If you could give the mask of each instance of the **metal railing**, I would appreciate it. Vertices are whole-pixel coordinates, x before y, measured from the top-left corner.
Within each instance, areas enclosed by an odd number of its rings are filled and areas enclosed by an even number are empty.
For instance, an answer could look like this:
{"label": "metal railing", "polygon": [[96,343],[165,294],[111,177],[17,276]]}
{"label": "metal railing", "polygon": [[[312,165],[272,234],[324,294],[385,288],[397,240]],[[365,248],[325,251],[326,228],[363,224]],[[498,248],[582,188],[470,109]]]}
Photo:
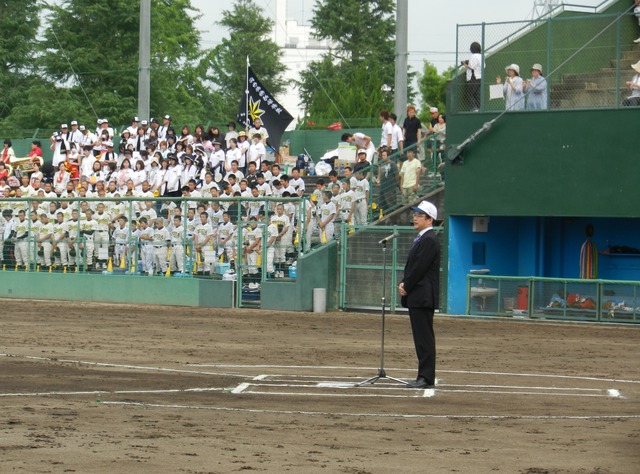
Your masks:
{"label": "metal railing", "polygon": [[[444,185],[444,141],[439,141],[435,134],[429,134],[421,141],[389,155],[388,160],[381,161],[377,152],[374,156],[373,163],[362,168],[351,177],[342,177],[337,180],[341,183],[349,180],[351,190],[355,188],[360,193],[366,192],[366,208],[360,196],[357,206],[363,206],[358,216],[366,216],[366,220],[357,218],[351,219],[351,225],[362,225],[375,222],[421,197],[434,191]],[[413,199],[404,199],[399,176],[403,164],[407,159],[406,153],[410,150],[414,151],[415,157],[422,165],[421,175],[418,183],[419,187]],[[366,183],[359,183],[358,175],[362,176]],[[344,169],[339,169],[339,176],[344,175]],[[353,170],[355,162],[348,166]]]}
{"label": "metal railing", "polygon": [[[251,281],[290,277],[288,267],[308,246],[304,224],[305,200],[301,198],[204,198],[200,197],[166,198],[149,197],[137,198],[104,197],[100,198],[52,198],[0,199],[0,208],[3,212],[2,223],[2,271],[90,272],[128,275],[171,276],[209,278],[221,278],[224,272],[233,268],[239,279],[248,274],[260,276]],[[274,231],[281,234],[284,228],[275,223],[276,204],[288,205],[288,214],[293,216],[288,232],[274,238]],[[141,231],[159,220],[170,231],[182,226],[181,233],[151,233],[151,241],[140,237]],[[223,212],[228,213],[232,237],[228,239],[222,232]],[[247,249],[257,238],[261,239],[260,245]],[[260,230],[249,235],[250,227]],[[254,212],[257,207],[261,207],[262,213]],[[276,276],[272,263],[279,269]],[[204,218],[198,212],[209,212]],[[148,225],[140,223],[144,216]],[[174,216],[182,216],[175,222]],[[250,214],[257,217],[251,221]],[[87,220],[96,222],[87,225]]]}
{"label": "metal railing", "polygon": [[484,275],[467,275],[467,314],[481,316],[502,316],[518,318],[550,319],[601,322],[640,322],[640,281],[570,279],[534,277],[511,277]]}
{"label": "metal railing", "polygon": [[[523,94],[517,93],[519,105],[509,110],[525,110],[535,94],[546,87],[546,103],[543,109],[613,108],[627,105],[625,100],[630,94],[626,85],[636,73],[629,67],[640,59],[640,49],[632,42],[639,36],[638,23],[630,10],[624,13],[602,13],[558,15],[563,12],[600,11],[603,4],[594,7],[581,7],[577,5],[562,5],[540,19],[516,22],[485,23],[469,25],[458,25],[456,62],[457,66],[470,58],[469,45],[473,42],[480,43],[483,68],[479,87],[480,103],[479,109],[473,98],[473,84],[466,81],[466,67],[461,67],[449,85],[448,106],[449,113],[474,112],[493,112],[505,110],[510,92],[501,92],[505,79],[507,66],[514,64],[519,66],[521,79],[525,80],[531,77],[530,70],[533,64],[541,64],[546,83],[535,88],[529,85]],[[502,85],[497,85],[496,76],[501,76]]]}

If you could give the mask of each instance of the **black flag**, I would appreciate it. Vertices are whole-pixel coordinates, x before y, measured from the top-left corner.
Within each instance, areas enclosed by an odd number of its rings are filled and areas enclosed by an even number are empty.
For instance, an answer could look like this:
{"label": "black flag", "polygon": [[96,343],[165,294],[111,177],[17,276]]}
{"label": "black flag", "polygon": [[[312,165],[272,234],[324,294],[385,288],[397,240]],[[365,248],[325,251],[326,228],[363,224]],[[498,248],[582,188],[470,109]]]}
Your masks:
{"label": "black flag", "polygon": [[[280,104],[274,98],[262,85],[256,77],[251,68],[247,67],[247,74],[248,97],[249,103],[247,107],[247,94],[245,93],[242,98],[240,104],[237,119],[239,124],[243,124],[250,128],[255,118],[260,118],[264,127],[268,130],[269,136],[266,143],[277,152],[282,134],[293,119],[289,112]],[[248,111],[249,117],[246,116]]]}

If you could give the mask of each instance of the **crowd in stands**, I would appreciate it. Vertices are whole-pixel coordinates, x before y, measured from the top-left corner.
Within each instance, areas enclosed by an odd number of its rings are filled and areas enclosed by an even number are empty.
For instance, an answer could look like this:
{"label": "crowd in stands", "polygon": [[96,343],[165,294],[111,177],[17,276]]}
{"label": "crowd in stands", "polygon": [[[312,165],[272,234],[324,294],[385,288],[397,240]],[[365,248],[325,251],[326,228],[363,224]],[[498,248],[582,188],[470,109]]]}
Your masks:
{"label": "crowd in stands", "polygon": [[[3,269],[40,269],[44,271],[103,271],[115,267],[151,275],[197,272],[212,275],[218,262],[227,262],[233,271],[240,265],[247,275],[257,275],[263,266],[269,277],[282,277],[299,252],[337,238],[336,224],[343,222],[359,225],[368,223],[371,179],[381,187],[380,205],[387,209],[394,208],[399,190],[405,202],[416,198],[422,167],[412,150],[406,153],[406,162],[396,164],[388,155],[427,138],[412,106],[401,129],[392,114],[382,110],[383,131],[377,168],[369,168],[377,149],[370,138],[361,133],[346,134],[341,138],[358,146],[356,163],[343,169],[344,179],[332,170],[325,179],[317,179],[313,190],[307,190],[299,168],[293,168],[288,176],[282,173],[280,164],[266,160],[267,131],[257,119],[248,131],[236,131],[236,123],[228,122],[226,134],[215,127],[182,127],[177,135],[167,114],[160,120],[140,121],[135,117],[121,133],[119,147],[114,147],[114,131],[106,119],[99,120],[95,132],[74,121],[63,125],[49,138],[53,157],[50,169],[43,167],[41,142],[34,141],[28,159],[28,173],[16,167],[12,176],[6,167],[16,160],[10,140],[6,140],[0,162],[1,249]],[[432,109],[433,120],[427,130],[436,146],[440,146],[445,135],[444,118]]]}

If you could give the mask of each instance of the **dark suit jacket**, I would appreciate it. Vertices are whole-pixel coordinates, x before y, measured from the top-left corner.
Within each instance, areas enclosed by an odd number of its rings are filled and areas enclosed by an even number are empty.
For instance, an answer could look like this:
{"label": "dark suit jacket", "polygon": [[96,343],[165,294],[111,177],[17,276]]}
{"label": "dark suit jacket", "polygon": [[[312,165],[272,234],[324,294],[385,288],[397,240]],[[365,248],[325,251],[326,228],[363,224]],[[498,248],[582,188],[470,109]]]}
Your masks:
{"label": "dark suit jacket", "polygon": [[422,308],[437,309],[439,305],[439,282],[440,260],[440,244],[434,230],[430,229],[422,235],[418,241],[413,245],[409,253],[405,267],[403,281],[405,291],[409,294],[401,299],[402,306],[409,308]]}

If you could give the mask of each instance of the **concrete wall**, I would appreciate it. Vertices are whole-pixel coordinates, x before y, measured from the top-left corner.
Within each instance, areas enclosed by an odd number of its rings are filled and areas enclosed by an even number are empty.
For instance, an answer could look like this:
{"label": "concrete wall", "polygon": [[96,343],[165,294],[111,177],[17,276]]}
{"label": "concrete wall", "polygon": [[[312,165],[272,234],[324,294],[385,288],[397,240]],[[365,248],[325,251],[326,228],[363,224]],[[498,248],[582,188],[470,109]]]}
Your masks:
{"label": "concrete wall", "polygon": [[297,278],[295,282],[265,281],[261,287],[261,300],[260,305],[261,309],[302,311],[311,311],[313,307],[313,288],[325,288],[327,292],[327,309],[337,309],[337,244],[333,242],[297,259]]}
{"label": "concrete wall", "polygon": [[209,307],[214,308],[233,308],[233,282],[192,279],[108,275],[96,274],[63,274],[11,271],[0,272],[0,298],[15,298],[119,303]]}

